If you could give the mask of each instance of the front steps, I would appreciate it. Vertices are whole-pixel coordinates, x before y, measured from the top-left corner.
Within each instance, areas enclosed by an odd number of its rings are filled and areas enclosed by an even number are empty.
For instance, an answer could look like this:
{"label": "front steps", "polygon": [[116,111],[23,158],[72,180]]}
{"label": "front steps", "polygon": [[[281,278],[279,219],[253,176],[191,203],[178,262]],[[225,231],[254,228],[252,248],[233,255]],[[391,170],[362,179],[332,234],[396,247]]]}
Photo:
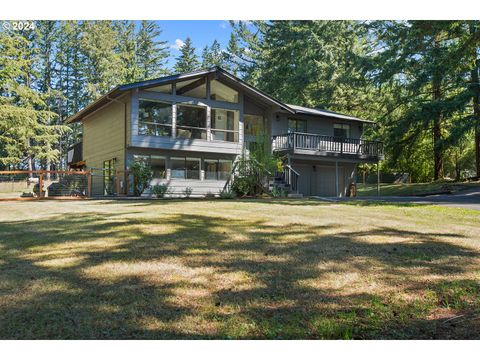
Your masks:
{"label": "front steps", "polygon": [[286,183],[285,182],[282,178],[278,177],[272,177],[272,179],[270,179],[268,184],[268,188],[270,192],[272,191],[275,186],[279,189],[283,190],[287,197],[292,198],[303,198],[303,194],[292,192],[291,189],[290,185]]}

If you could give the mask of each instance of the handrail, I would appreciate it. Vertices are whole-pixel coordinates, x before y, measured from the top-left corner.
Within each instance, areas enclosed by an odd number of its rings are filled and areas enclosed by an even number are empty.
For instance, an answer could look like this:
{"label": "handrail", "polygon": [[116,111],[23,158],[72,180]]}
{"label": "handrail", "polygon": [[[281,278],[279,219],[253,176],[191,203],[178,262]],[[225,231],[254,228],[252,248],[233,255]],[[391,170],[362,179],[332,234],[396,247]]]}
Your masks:
{"label": "handrail", "polygon": [[296,132],[290,133],[277,135],[272,137],[273,143],[272,145],[274,150],[288,150],[293,149],[294,151],[298,149],[332,152],[350,154],[377,156],[383,156],[383,143],[378,141],[366,140],[362,139],[346,138],[325,135]]}

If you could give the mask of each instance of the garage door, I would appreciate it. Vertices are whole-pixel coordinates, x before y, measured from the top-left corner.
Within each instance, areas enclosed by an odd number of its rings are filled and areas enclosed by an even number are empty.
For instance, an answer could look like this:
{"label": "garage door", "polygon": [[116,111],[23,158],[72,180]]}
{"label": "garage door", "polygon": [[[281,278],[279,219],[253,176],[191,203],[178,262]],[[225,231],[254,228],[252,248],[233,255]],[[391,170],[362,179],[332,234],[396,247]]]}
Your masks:
{"label": "garage door", "polygon": [[[315,195],[320,196],[337,196],[336,193],[335,167],[325,166],[316,166],[315,179]],[[343,188],[344,184],[343,177],[343,168],[338,166],[338,171],[339,177],[338,181],[339,185],[339,192],[341,192]]]}
{"label": "garage door", "polygon": [[[335,192],[336,188],[335,183],[335,166],[326,166],[316,165],[314,168],[312,165],[300,164],[294,164],[293,167],[300,175],[299,180],[299,192],[306,196],[337,196]],[[339,180],[338,178],[339,186],[339,192],[341,193],[344,188],[344,168],[340,166],[338,168]]]}

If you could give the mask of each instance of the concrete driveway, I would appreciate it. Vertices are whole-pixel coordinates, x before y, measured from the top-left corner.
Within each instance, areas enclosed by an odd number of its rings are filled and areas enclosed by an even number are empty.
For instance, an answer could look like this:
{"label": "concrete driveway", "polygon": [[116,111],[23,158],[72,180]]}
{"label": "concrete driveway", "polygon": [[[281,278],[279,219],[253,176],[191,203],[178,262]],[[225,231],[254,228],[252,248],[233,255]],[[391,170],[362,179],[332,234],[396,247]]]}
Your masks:
{"label": "concrete driveway", "polygon": [[[370,196],[358,197],[354,200],[376,201],[406,203],[429,204],[460,208],[466,208],[480,211],[480,187],[478,188],[471,188],[467,190],[459,191],[452,194],[421,196]],[[348,201],[353,199],[347,198],[322,198],[316,197],[316,198],[325,200],[336,201]]]}

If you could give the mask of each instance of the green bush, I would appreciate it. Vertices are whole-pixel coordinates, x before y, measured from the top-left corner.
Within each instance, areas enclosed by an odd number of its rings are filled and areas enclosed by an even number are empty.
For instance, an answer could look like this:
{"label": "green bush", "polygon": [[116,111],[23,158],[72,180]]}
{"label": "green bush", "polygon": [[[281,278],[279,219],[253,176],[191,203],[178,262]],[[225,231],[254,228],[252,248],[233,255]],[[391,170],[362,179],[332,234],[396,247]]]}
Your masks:
{"label": "green bush", "polygon": [[153,172],[151,168],[143,162],[135,162],[130,169],[133,174],[134,180],[134,196],[140,196],[149,186],[150,182],[153,177]]}
{"label": "green bush", "polygon": [[157,198],[162,198],[164,197],[168,190],[168,186],[163,184],[158,184],[160,185],[154,185],[152,189],[153,193],[155,194]]}
{"label": "green bush", "polygon": [[235,198],[235,193],[231,190],[223,190],[219,192],[219,195],[221,199],[231,199]]}
{"label": "green bush", "polygon": [[273,186],[272,190],[271,191],[271,195],[274,197],[286,197],[286,193],[285,190],[277,186]]}

